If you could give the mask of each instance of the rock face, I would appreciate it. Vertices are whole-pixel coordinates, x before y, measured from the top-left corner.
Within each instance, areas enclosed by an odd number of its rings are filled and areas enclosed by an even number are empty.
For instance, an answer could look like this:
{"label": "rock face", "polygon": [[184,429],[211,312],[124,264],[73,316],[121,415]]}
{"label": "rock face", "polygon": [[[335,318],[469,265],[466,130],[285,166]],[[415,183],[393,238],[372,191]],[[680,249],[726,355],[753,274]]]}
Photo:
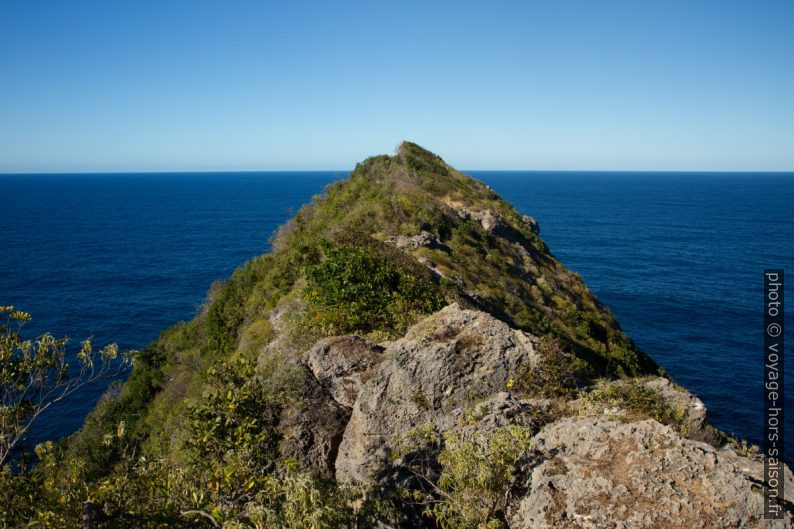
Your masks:
{"label": "rock face", "polygon": [[304,361],[319,382],[328,390],[335,401],[345,407],[352,408],[368,375],[372,376],[372,371],[380,362],[382,358],[383,348],[356,336],[339,336],[321,340],[304,355]]}
{"label": "rock face", "polygon": [[[384,484],[410,484],[412,477],[403,470],[412,453],[395,458],[395,450],[414,428],[430,424],[438,432],[454,431],[471,440],[497,428],[518,424],[534,434],[530,462],[517,470],[503,519],[510,529],[577,528],[588,529],[661,528],[792,527],[792,520],[763,521],[762,462],[737,455],[731,448],[718,448],[696,439],[706,423],[706,408],[698,398],[661,377],[642,382],[672,405],[686,410],[691,440],[683,437],[675,430],[652,419],[632,420],[629,415],[576,416],[574,400],[567,404],[568,414],[547,399],[521,399],[505,390],[519,366],[537,361],[536,337],[513,329],[483,311],[463,310],[455,303],[417,323],[399,340],[379,345],[353,335],[322,339],[302,356],[307,372],[307,403],[281,420],[286,439],[281,451],[342,482],[380,482]],[[784,476],[788,503],[794,499],[794,477],[788,467]],[[393,527],[415,527],[424,522],[415,512],[411,521],[394,522]]]}
{"label": "rock face", "polygon": [[414,248],[412,249],[422,248],[439,249],[445,251],[449,251],[448,247],[437,240],[434,235],[426,231],[421,231],[420,233],[411,236],[401,235],[390,237],[386,239],[386,242],[394,245],[401,249],[408,248]]}
{"label": "rock face", "polygon": [[532,336],[514,330],[486,313],[461,309],[454,303],[412,327],[404,337],[392,343],[384,352],[385,358],[373,378],[364,384],[353,406],[351,419],[342,439],[336,464],[336,478],[342,482],[374,480],[389,465],[390,451],[401,436],[417,426],[436,422],[457,408],[504,390],[509,378],[519,366],[533,360],[535,340]]}
{"label": "rock face", "polygon": [[280,444],[280,456],[296,459],[305,468],[310,468],[322,476],[332,477],[335,472],[335,464],[339,443],[350,418],[350,410],[334,400],[329,391],[307,369],[304,375],[304,398],[294,405],[285,408],[280,417],[278,429],[283,438]]}
{"label": "rock face", "polygon": [[599,418],[565,418],[547,426],[535,437],[536,448],[547,457],[526,476],[528,493],[513,503],[508,519],[511,529],[578,528],[674,528],[791,527],[791,520],[765,525],[763,521],[763,500],[758,483],[737,466],[735,455],[724,455],[708,444],[682,439],[670,428],[652,420],[624,424]]}

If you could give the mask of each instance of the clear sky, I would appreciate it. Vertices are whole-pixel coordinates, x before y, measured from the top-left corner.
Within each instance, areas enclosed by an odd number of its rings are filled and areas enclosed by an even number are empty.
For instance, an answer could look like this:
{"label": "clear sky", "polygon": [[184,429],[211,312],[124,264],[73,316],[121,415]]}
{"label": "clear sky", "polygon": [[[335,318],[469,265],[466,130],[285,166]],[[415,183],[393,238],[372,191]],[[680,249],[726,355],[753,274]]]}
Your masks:
{"label": "clear sky", "polygon": [[418,142],[464,169],[794,170],[794,0],[732,1],[567,0],[522,2],[483,1],[351,2],[152,0],[3,0],[0,10],[0,171],[98,171],[344,169],[370,154],[390,153],[403,138]]}

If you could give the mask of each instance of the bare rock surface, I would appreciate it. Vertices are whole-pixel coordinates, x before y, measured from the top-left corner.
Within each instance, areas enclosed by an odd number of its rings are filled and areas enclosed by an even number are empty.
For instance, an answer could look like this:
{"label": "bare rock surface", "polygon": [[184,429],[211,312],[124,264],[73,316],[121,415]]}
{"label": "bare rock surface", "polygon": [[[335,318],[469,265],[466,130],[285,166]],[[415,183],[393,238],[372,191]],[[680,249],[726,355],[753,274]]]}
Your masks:
{"label": "bare rock surface", "polygon": [[450,251],[449,247],[438,241],[432,233],[424,230],[417,234],[409,236],[407,235],[398,235],[387,238],[385,242],[392,244],[402,249],[411,249],[423,248],[437,249],[449,252]]}
{"label": "bare rock surface", "polygon": [[592,417],[579,419],[565,418],[547,426],[535,437],[536,447],[545,456],[525,479],[527,493],[512,503],[508,518],[510,529],[579,528],[587,529],[666,528],[792,527],[791,519],[772,522],[763,520],[763,500],[758,483],[744,472],[734,458],[726,457],[708,444],[680,438],[674,430],[653,420],[623,423]]}
{"label": "bare rock surface", "polygon": [[279,448],[281,456],[296,459],[304,468],[311,469],[320,475],[330,477],[334,476],[338,446],[345,428],[350,418],[350,410],[334,400],[328,390],[306,369],[304,373],[304,393],[296,403],[283,409],[277,428],[282,438]]}
{"label": "bare rock surface", "polygon": [[483,312],[462,309],[454,303],[410,328],[404,337],[390,344],[385,353],[386,359],[382,362],[373,378],[365,383],[353,407],[351,419],[342,440],[336,465],[336,478],[344,482],[373,480],[389,466],[391,450],[403,435],[415,427],[436,421],[451,411],[504,390],[509,378],[521,364],[533,361],[535,338],[525,333],[511,329],[508,325]]}
{"label": "bare rock surface", "polygon": [[503,225],[503,221],[499,215],[490,210],[476,210],[464,207],[458,210],[458,215],[462,218],[468,220],[470,219],[478,222],[486,232],[491,233],[499,227]]}
{"label": "bare rock surface", "polygon": [[351,408],[355,401],[367,376],[371,376],[373,370],[382,360],[383,347],[372,343],[358,336],[337,336],[321,340],[305,354],[303,360],[320,383],[329,390],[334,400],[344,406]]}
{"label": "bare rock surface", "polygon": [[[453,304],[411,326],[404,337],[378,345],[356,336],[340,336],[322,339],[302,355],[306,373],[306,394],[301,406],[283,415],[279,427],[283,435],[282,455],[295,457],[305,465],[344,483],[379,481],[386,486],[411,486],[412,475],[406,470],[413,457],[423,454],[421,446],[400,452],[410,431],[429,424],[438,432],[454,431],[471,440],[481,439],[494,429],[519,424],[534,434],[532,447],[515,475],[504,519],[509,529],[579,528],[594,529],[793,528],[791,507],[794,496],[794,475],[785,468],[786,520],[763,521],[763,461],[737,455],[731,448],[717,448],[700,440],[682,437],[677,431],[654,420],[638,420],[628,412],[568,417],[561,410],[575,410],[574,403],[520,398],[506,391],[508,382],[521,365],[537,361],[537,337],[516,330],[486,313]],[[640,382],[676,407],[687,412],[690,432],[705,431],[707,410],[699,398],[661,377]],[[407,518],[393,527],[415,527],[423,519],[418,511]]]}

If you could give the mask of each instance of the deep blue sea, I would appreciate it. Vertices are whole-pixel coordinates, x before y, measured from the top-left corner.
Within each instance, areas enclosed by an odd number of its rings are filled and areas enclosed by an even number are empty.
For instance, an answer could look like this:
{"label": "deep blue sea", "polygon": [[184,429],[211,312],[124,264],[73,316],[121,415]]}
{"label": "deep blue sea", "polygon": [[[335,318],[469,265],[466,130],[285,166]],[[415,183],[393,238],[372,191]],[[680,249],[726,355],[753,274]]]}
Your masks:
{"label": "deep blue sea", "polygon": [[[589,287],[609,306],[629,335],[680,383],[702,397],[716,426],[760,444],[763,403],[763,268],[782,268],[794,273],[794,174],[730,173],[472,172],[523,212],[537,217],[544,240],[563,263],[582,276]],[[46,330],[78,340],[90,336],[98,346],[114,340],[123,348],[142,348],[170,324],[193,317],[213,279],[225,278],[247,259],[268,250],[268,236],[326,184],[347,175],[343,172],[237,173],[0,175],[0,305],[13,305],[34,315],[26,330],[32,335]],[[29,438],[29,443],[73,433],[104,390],[104,384],[88,388],[64,405],[43,417]],[[794,437],[794,376],[787,370],[787,432]],[[791,336],[793,306],[786,321]],[[790,294],[794,276],[785,291]]]}

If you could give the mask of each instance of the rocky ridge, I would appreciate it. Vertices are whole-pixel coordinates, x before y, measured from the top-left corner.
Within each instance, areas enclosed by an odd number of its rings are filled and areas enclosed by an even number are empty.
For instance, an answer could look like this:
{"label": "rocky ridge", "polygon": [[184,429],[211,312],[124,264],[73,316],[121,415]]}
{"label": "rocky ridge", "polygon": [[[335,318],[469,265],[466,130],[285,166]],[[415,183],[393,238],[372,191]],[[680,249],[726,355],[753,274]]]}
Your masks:
{"label": "rocky ridge", "polygon": [[[788,513],[786,520],[764,521],[758,458],[740,456],[707,422],[707,409],[697,397],[653,372],[653,367],[625,379],[580,374],[572,393],[560,395],[532,394],[513,385],[529,365],[547,370],[555,364],[541,363],[542,334],[515,324],[454,260],[462,250],[437,223],[420,222],[412,233],[373,235],[461,289],[465,297],[417,321],[402,335],[379,343],[356,334],[325,337],[308,347],[300,360],[320,389],[311,408],[325,411],[319,423],[322,459],[308,446],[293,453],[309,467],[334,475],[338,483],[375,483],[387,488],[416,486],[410,459],[427,447],[406,449],[406,442],[417,430],[434,431],[438,446],[428,452],[434,468],[429,480],[438,479],[437,457],[444,446],[444,435],[453,431],[469,439],[482,439],[499,428],[519,426],[532,436],[531,447],[508,490],[500,516],[508,528],[792,527],[791,502],[794,497],[794,478],[786,468]],[[539,274],[545,246],[538,245],[539,224],[531,217],[487,207],[488,201],[475,203],[446,194],[437,205],[448,206],[452,222],[472,223],[493,248],[501,248],[503,257],[517,260],[512,273],[538,287],[554,280]],[[612,333],[592,322],[585,331],[595,337]],[[555,362],[575,362],[573,356],[554,358]],[[600,395],[611,392],[622,397],[604,400]],[[373,168],[376,181],[386,178]],[[581,300],[572,299],[574,306],[584,306]]]}
{"label": "rocky ridge", "polygon": [[[418,428],[430,425],[439,433],[457,431],[473,437],[501,427],[519,425],[532,433],[532,463],[519,471],[510,491],[505,518],[510,529],[563,528],[793,527],[790,512],[785,520],[764,521],[760,478],[763,464],[757,459],[740,456],[732,449],[682,437],[678,431],[653,419],[633,419],[616,408],[601,411],[583,410],[576,400],[553,403],[549,399],[527,398],[509,391],[511,377],[520,364],[536,362],[538,337],[512,328],[483,311],[465,310],[453,304],[412,326],[404,337],[381,346],[350,335],[321,340],[302,357],[318,382],[328,389],[316,405],[328,408],[328,399],[350,411],[333,464],[339,482],[392,483],[406,478],[405,457],[394,457],[402,441]],[[706,408],[697,397],[662,378],[652,378],[642,383],[668,403],[683,406],[694,437],[705,426]],[[794,501],[794,477],[786,468],[786,501]]]}
{"label": "rocky ridge", "polygon": [[[267,526],[253,522],[265,513],[282,520],[276,527],[304,527],[306,522],[282,522],[299,513],[318,527],[443,528],[792,528],[794,480],[786,467],[785,520],[763,520],[762,459],[709,425],[706,408],[698,398],[665,377],[658,365],[635,345],[579,277],[559,263],[539,236],[538,222],[516,210],[485,185],[453,169],[438,156],[405,141],[394,156],[374,156],[357,165],[348,178],[331,185],[274,235],[272,251],[246,263],[228,281],[215,284],[197,318],[167,330],[143,355],[124,389],[92,413],[85,430],[70,440],[69,456],[77,469],[91,468],[90,482],[111,496],[104,511],[139,522],[151,516],[152,504],[162,510],[153,518],[185,521],[183,512],[203,511],[204,527],[216,526],[207,517],[228,522],[230,528]],[[138,474],[147,484],[174,470],[188,493],[177,504],[171,496],[140,495],[133,510],[126,494],[116,499],[104,483],[126,484]],[[147,475],[130,454],[167,465]],[[207,474],[230,476],[228,482],[207,484]],[[136,437],[119,439],[119,420]],[[234,472],[253,477],[240,482]]]}

